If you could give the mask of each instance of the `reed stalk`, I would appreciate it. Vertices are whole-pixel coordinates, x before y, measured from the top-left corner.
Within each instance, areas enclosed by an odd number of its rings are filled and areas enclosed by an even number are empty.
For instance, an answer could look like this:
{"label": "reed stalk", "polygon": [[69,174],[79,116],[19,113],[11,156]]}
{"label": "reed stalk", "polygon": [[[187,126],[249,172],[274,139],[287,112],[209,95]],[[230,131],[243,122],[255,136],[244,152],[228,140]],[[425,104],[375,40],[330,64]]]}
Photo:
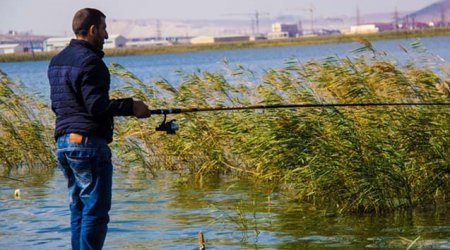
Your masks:
{"label": "reed stalk", "polygon": [[[127,165],[133,164],[147,166],[154,171],[161,168],[176,170],[186,170],[195,176],[230,174],[278,183],[295,194],[293,198],[338,213],[361,212],[380,213],[449,201],[449,169],[450,107],[384,107],[318,108],[230,112],[217,112],[174,115],[181,127],[177,135],[172,136],[152,131],[162,117],[154,117],[146,121],[131,120],[119,122],[116,144],[116,148],[128,148],[120,155]],[[288,59],[284,68],[268,70],[260,79],[240,65],[232,66],[224,61],[224,72],[211,72],[203,71],[180,75],[181,83],[175,86],[164,80],[156,80],[146,85],[120,65],[113,64],[110,71],[127,86],[115,95],[120,96],[130,95],[142,98],[154,108],[180,107],[184,108],[203,107],[261,105],[296,103],[424,102],[449,102],[448,87],[448,72],[439,60],[435,60],[418,41],[403,50],[412,58],[406,65],[400,65],[387,54],[377,50],[368,40],[358,39],[363,46],[354,51],[358,56],[354,59],[333,57],[301,63],[295,58]]]}

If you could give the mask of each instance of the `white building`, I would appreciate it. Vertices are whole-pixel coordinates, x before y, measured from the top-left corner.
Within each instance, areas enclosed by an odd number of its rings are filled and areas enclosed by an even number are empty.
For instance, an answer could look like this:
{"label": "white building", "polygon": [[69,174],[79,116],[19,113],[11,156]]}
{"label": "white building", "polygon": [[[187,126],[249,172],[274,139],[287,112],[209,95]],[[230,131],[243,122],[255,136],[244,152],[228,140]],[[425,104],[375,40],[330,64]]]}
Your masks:
{"label": "white building", "polygon": [[204,44],[219,43],[223,43],[242,42],[246,42],[250,41],[250,37],[248,36],[244,36],[238,35],[236,36],[222,36],[218,37],[208,36],[201,36],[195,37],[190,39],[191,44]]}
{"label": "white building", "polygon": [[66,47],[74,37],[54,37],[52,38],[48,38],[48,39],[44,41],[43,45],[44,51],[60,51]]}
{"label": "white building", "polygon": [[125,47],[125,46],[127,42],[125,37],[120,35],[110,35],[106,41],[105,39],[105,44],[104,42],[103,48],[120,48]]}
{"label": "white building", "polygon": [[374,24],[366,24],[364,25],[354,25],[350,27],[350,34],[362,34],[375,33],[379,32],[379,28]]}
{"label": "white building", "polygon": [[289,33],[287,32],[271,32],[269,33],[268,33],[267,37],[269,40],[274,39],[282,39],[289,38]]}
{"label": "white building", "polygon": [[17,43],[13,43],[15,44],[0,44],[0,54],[8,54],[19,53],[24,52],[24,47],[21,45]]}
{"label": "white building", "polygon": [[132,40],[130,42],[130,40],[126,42],[126,47],[142,47],[149,46],[166,45],[171,45],[171,43],[169,41],[165,40],[140,40],[134,39]]}
{"label": "white building", "polygon": [[193,44],[210,44],[215,42],[214,37],[210,36],[198,36],[190,39],[190,43]]}
{"label": "white building", "polygon": [[[55,37],[51,38],[48,38],[48,39],[44,41],[44,51],[60,51],[66,47],[74,37]],[[104,48],[114,48],[125,47],[126,42],[126,38],[120,35],[110,35],[108,39],[106,41],[105,39]]]}

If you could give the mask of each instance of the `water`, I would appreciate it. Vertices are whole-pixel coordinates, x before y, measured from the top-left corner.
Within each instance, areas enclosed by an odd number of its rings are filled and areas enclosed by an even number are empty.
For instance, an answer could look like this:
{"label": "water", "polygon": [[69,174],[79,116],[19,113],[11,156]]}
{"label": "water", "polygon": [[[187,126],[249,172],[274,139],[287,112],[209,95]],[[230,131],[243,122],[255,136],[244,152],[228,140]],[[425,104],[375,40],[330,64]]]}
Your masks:
{"label": "water", "polygon": [[[174,54],[128,56],[116,57],[105,57],[106,63],[117,62],[132,72],[145,82],[149,83],[153,80],[163,78],[176,86],[181,80],[177,71],[189,73],[205,70],[222,73],[227,72],[222,60],[227,59],[231,67],[241,63],[246,69],[254,71],[257,76],[262,74],[266,70],[270,68],[281,68],[289,58],[297,58],[301,63],[313,59],[319,60],[330,56],[349,57],[358,56],[350,52],[363,45],[357,43],[341,43],[339,44],[330,44],[284,47],[249,49],[198,52]],[[0,63],[0,69],[8,74],[11,79],[22,82],[28,90],[48,100],[48,82],[46,74],[49,61],[40,61],[36,62],[20,62]],[[407,47],[418,39],[399,39],[373,42],[375,49],[388,52],[389,59],[395,60],[402,64],[406,63],[414,53],[411,49],[407,55],[399,46]],[[450,51],[447,46],[450,42],[450,36],[419,39],[428,50],[427,60],[432,60],[431,65],[436,61],[442,65],[442,61],[450,62]],[[113,88],[118,86],[113,80]]]}
{"label": "water", "polygon": [[[162,173],[156,178],[146,177],[140,173],[115,171],[111,221],[105,249],[197,249],[197,232],[204,231],[208,249],[348,249],[377,248],[406,249],[413,240],[419,237],[415,246],[430,249],[450,249],[450,215],[442,212],[450,209],[426,210],[375,217],[368,215],[330,216],[322,211],[316,211],[305,205],[291,202],[282,195],[271,191],[272,187],[234,180],[230,177],[224,177],[219,180],[205,180],[202,184],[182,185],[178,174]],[[43,184],[24,183],[0,178],[0,249],[70,249],[69,213],[64,179],[58,170],[51,176],[33,178],[48,180]],[[310,59],[320,59],[331,55],[348,56],[350,51],[361,46],[355,43],[335,44],[225,51],[216,51],[178,54],[111,57],[105,59],[108,63],[117,61],[146,82],[159,78],[164,78],[175,84],[181,80],[176,71],[194,72],[198,70],[225,71],[222,61],[226,57],[230,65],[241,64],[259,74],[269,68],[283,67],[287,58],[295,57],[304,62]],[[22,82],[31,91],[48,100],[48,84],[46,74],[48,61],[30,62],[0,63],[0,69],[8,74],[11,78]],[[437,61],[450,61],[450,37],[422,38],[424,44]],[[401,63],[408,62],[408,55],[400,49],[398,45],[408,46],[413,40],[400,40],[380,41],[373,43],[377,49],[386,51]],[[21,199],[14,199],[15,188],[21,188]]]}
{"label": "water", "polygon": [[[290,202],[284,196],[272,191],[269,185],[259,185],[224,177],[219,180],[206,180],[201,184],[180,184],[178,175],[171,173],[162,173],[156,178],[145,177],[142,173],[116,171],[114,177],[111,217],[105,249],[198,249],[197,236],[199,231],[204,232],[208,249],[321,249],[325,248],[346,249],[377,248],[405,249],[409,244],[406,239],[413,240],[420,236],[416,246],[429,249],[450,249],[450,215],[433,211],[406,213],[377,217],[368,215],[352,216],[330,216],[321,211],[315,211],[305,205]],[[3,179],[0,189],[0,249],[70,249],[70,241],[69,216],[64,177],[56,170],[45,185],[30,185]],[[14,199],[14,191],[17,187],[21,189],[21,199]]]}

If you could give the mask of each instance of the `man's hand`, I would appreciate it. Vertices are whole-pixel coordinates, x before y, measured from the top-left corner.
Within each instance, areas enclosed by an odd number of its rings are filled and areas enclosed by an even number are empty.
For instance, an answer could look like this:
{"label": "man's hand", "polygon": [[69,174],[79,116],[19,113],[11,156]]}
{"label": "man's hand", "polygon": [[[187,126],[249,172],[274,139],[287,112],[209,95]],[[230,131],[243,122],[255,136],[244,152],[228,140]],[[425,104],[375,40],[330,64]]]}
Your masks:
{"label": "man's hand", "polygon": [[140,118],[147,118],[151,116],[151,115],[150,111],[148,107],[144,102],[140,101],[133,101],[133,112],[135,117]]}

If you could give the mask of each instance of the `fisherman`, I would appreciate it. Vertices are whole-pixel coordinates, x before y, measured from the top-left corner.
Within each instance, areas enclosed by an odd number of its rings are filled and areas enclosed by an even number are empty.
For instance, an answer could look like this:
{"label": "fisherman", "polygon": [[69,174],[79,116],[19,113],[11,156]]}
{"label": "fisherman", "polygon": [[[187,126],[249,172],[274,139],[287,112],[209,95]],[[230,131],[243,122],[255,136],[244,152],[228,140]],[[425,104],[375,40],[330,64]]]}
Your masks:
{"label": "fisherman", "polygon": [[57,156],[58,166],[63,172],[68,183],[71,216],[70,220],[72,249],[102,249],[107,232],[108,216],[111,205],[112,172],[111,153],[108,144],[112,141],[114,116],[133,116],[139,118],[146,118],[151,116],[148,106],[141,101],[135,101],[131,98],[111,100],[109,96],[110,80],[110,74],[107,67],[102,59],[104,55],[103,48],[104,40],[108,38],[105,20],[106,16],[100,10],[89,8],[85,8],[76,12],[73,18],[72,28],[76,38],[71,40],[69,45],[51,60],[48,70],[48,76],[50,84],[52,109],[56,115],[56,122],[54,135],[57,142]]}

